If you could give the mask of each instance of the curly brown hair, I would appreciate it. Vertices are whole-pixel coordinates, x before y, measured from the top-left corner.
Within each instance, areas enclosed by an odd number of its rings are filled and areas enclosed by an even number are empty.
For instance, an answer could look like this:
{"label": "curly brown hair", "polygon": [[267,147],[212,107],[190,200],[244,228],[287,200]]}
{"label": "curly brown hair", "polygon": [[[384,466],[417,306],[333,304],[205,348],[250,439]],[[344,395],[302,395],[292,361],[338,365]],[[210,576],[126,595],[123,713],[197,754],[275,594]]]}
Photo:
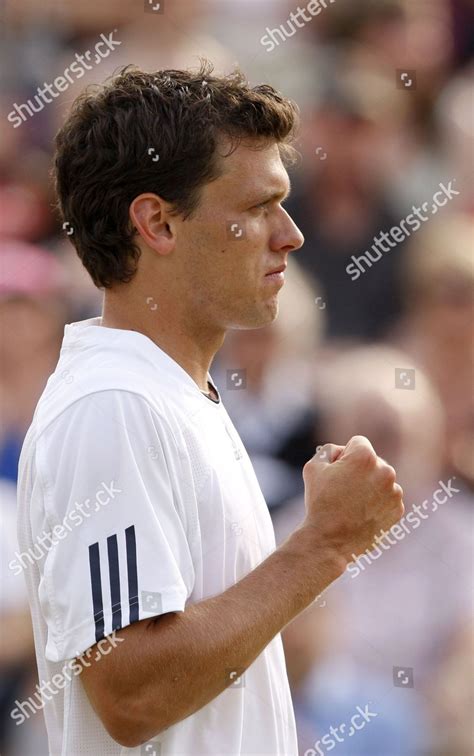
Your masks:
{"label": "curly brown hair", "polygon": [[110,288],[115,282],[129,282],[135,273],[140,251],[134,240],[136,233],[129,216],[129,207],[134,198],[145,192],[155,193],[171,205],[173,213],[189,219],[198,206],[201,187],[221,176],[221,165],[216,149],[221,137],[230,138],[231,153],[243,139],[250,138],[257,149],[272,140],[278,144],[284,164],[293,163],[296,152],[291,146],[298,121],[298,107],[269,85],[250,86],[239,68],[224,77],[213,76],[213,65],[204,59],[197,74],[186,70],[163,70],[150,74],[128,65],[103,86],[89,88],[75,100],[68,118],[56,136],[53,174],[61,219],[74,228],[71,239],[81,260],[97,287]]}

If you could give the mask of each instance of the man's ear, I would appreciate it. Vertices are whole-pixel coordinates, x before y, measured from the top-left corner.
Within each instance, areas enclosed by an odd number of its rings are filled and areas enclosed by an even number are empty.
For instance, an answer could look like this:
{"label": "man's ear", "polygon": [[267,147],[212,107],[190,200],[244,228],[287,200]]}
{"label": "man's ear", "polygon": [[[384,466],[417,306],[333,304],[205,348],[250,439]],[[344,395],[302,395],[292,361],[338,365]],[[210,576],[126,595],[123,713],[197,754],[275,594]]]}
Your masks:
{"label": "man's ear", "polygon": [[166,255],[170,253],[174,247],[175,243],[175,237],[168,221],[170,218],[168,204],[155,194],[149,193],[138,195],[130,205],[129,211],[130,219],[137,232],[149,247],[162,255]]}

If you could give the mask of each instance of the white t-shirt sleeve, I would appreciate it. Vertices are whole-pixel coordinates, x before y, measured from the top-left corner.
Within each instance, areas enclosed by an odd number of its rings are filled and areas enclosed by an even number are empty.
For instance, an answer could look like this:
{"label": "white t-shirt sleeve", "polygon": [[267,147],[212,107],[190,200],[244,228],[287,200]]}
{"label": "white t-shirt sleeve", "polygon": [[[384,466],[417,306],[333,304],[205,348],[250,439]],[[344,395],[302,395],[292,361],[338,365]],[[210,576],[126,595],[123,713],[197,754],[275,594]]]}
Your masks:
{"label": "white t-shirt sleeve", "polygon": [[34,545],[43,536],[43,557],[37,561],[40,570],[39,599],[48,630],[46,657],[52,661],[61,661],[78,655],[105,636],[134,622],[164,613],[183,610],[194,586],[194,571],[188,536],[193,517],[193,487],[182,462],[182,454],[168,425],[140,396],[124,391],[109,390],[84,397],[67,409],[40,437],[37,443],[35,488],[41,505],[36,506],[33,491],[32,528]]}

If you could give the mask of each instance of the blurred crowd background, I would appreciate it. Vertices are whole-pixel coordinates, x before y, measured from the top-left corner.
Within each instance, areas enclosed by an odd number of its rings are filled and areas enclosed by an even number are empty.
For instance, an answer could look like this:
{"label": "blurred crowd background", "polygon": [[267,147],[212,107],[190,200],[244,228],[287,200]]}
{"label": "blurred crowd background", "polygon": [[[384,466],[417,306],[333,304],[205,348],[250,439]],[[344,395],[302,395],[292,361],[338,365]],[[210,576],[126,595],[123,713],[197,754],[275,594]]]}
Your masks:
{"label": "blurred crowd background", "polygon": [[[8,716],[14,701],[32,694],[37,677],[23,578],[7,568],[15,550],[15,489],[19,452],[37,400],[57,360],[64,324],[101,313],[101,293],[92,286],[56,216],[50,174],[53,138],[73,99],[89,83],[102,81],[122,65],[133,63],[148,70],[196,66],[200,55],[210,58],[220,73],[240,64],[252,83],[269,82],[300,105],[299,161],[291,171],[293,193],[287,207],[307,238],[303,249],[291,257],[278,320],[270,328],[230,332],[210,371],[251,457],[274,521],[278,543],[304,518],[302,467],[321,443],[345,444],[354,433],[368,435],[378,453],[398,469],[408,514],[428,500],[427,514],[388,550],[382,550],[357,573],[348,573],[283,631],[288,668],[297,719],[301,754],[367,703],[377,715],[359,732],[332,747],[339,756],[472,756],[474,752],[472,717],[474,410],[473,390],[474,193],[472,175],[474,8],[472,0],[335,0],[293,34],[286,20],[299,5],[287,0],[165,0],[158,13],[146,1],[3,0],[0,142],[0,591],[0,752],[5,756],[48,754],[41,712],[18,728]],[[111,31],[122,44],[54,100],[16,128],[6,119],[14,104],[25,103],[44,82],[52,82],[81,53]],[[458,193],[408,237],[352,281],[345,266],[371,248],[374,237],[394,226],[425,201],[431,209],[434,192],[451,181]],[[431,503],[441,481],[457,490],[434,512]],[[244,389],[229,384],[228,371],[245,371]],[[259,41],[270,31],[278,43],[271,52]]]}

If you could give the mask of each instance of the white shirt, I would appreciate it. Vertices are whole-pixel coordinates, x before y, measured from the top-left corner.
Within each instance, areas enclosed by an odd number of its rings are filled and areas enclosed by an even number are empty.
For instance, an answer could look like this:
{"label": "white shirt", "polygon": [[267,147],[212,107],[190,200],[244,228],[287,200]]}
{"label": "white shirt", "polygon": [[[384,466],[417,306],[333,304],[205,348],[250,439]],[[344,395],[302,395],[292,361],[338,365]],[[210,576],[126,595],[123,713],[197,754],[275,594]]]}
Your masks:
{"label": "white shirt", "polygon": [[[236,682],[199,711],[173,726],[139,749],[124,749],[109,736],[90,705],[77,674],[64,672],[65,664],[105,637],[133,622],[169,612],[183,611],[186,606],[220,594],[249,573],[275,549],[273,526],[248,455],[224,407],[205,396],[186,371],[142,333],[102,327],[100,317],[66,326],[59,362],[39,402],[21,454],[19,489],[19,540],[23,558],[32,613],[40,681],[49,681],[59,672],[67,681],[50,686],[44,709],[51,754],[109,756],[130,753],[157,756],[224,756],[249,755],[296,756],[297,747],[294,717],[280,634],[275,637],[241,678],[229,670]],[[52,532],[53,543],[43,535]]]}

